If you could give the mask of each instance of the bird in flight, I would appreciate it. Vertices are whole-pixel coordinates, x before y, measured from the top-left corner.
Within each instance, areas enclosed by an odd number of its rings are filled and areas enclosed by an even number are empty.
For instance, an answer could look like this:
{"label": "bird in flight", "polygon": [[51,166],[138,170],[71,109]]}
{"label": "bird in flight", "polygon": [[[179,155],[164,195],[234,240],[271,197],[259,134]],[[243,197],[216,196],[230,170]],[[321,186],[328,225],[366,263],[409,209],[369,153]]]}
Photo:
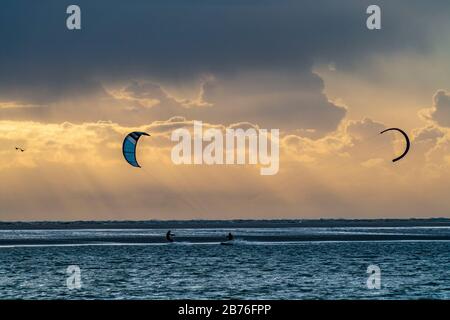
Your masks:
{"label": "bird in flight", "polygon": [[25,150],[19,147],[15,147],[15,148],[17,151],[24,152]]}

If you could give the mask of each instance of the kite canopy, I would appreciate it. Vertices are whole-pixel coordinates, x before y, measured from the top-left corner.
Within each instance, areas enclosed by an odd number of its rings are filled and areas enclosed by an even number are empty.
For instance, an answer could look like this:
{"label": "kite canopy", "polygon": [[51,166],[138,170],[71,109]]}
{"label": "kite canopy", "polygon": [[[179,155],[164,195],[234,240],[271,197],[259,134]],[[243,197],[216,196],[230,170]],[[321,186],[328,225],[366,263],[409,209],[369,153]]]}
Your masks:
{"label": "kite canopy", "polygon": [[382,134],[388,131],[396,131],[400,132],[403,136],[405,140],[406,144],[405,150],[404,151],[401,155],[391,161],[394,162],[395,162],[403,158],[408,152],[410,148],[410,141],[408,135],[402,129],[396,128],[389,128],[379,133]]}
{"label": "kite canopy", "polygon": [[148,136],[150,135],[144,132],[130,132],[125,138],[123,142],[122,151],[125,159],[130,165],[141,168],[136,159],[136,146],[139,139],[142,135]]}

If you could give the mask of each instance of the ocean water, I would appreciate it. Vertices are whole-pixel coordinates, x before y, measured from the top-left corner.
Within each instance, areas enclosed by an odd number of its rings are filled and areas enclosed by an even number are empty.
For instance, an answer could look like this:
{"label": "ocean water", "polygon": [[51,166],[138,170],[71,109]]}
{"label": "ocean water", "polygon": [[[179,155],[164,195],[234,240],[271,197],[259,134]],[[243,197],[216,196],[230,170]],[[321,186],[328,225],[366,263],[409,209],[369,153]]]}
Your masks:
{"label": "ocean water", "polygon": [[[184,240],[170,244],[163,242],[165,229],[141,229],[29,230],[0,230],[0,299],[260,299],[450,299],[450,241],[445,239],[450,235],[450,227],[310,228],[290,228],[199,228],[173,229],[176,237]],[[381,289],[367,289],[368,265],[377,265],[380,269]],[[80,268],[80,288],[73,288],[67,285],[68,274],[66,269],[73,264]],[[238,237],[233,246],[223,246],[216,240],[230,231]],[[359,235],[376,235],[376,240],[357,240]],[[330,240],[330,235],[341,240]],[[394,240],[390,239],[392,235],[399,236]],[[380,240],[383,235],[390,240]]]}

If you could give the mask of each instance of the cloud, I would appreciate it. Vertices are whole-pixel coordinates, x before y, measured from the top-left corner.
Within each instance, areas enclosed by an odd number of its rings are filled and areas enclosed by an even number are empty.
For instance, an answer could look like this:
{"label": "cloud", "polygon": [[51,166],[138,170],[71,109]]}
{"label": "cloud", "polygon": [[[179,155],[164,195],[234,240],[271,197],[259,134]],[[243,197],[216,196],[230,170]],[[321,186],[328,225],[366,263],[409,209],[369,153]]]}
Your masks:
{"label": "cloud", "polygon": [[433,97],[433,107],[430,109],[425,109],[422,114],[427,118],[434,121],[439,125],[445,127],[450,127],[450,94],[443,90],[438,90]]}
{"label": "cloud", "polygon": [[[185,218],[189,217],[210,218],[228,207],[249,209],[260,203],[272,208],[280,203],[277,194],[267,195],[269,186],[260,176],[258,168],[251,166],[229,166],[225,167],[209,166],[174,166],[170,158],[170,149],[174,144],[170,139],[170,131],[166,127],[171,125],[191,127],[193,123],[182,118],[173,118],[166,122],[160,121],[139,127],[124,127],[112,122],[45,124],[34,122],[0,121],[0,154],[1,160],[0,171],[7,184],[1,184],[2,220],[33,219],[112,219]],[[143,168],[139,170],[131,167],[124,161],[121,151],[122,138],[131,130],[152,130],[152,136],[141,140],[136,154]],[[15,149],[16,144],[27,150],[19,154]],[[206,123],[204,128],[221,126]],[[28,201],[16,201],[25,195]],[[248,203],[250,199],[256,199],[254,204]],[[236,180],[240,180],[239,186],[235,188]],[[262,180],[255,186],[255,180]],[[249,205],[242,206],[246,200]],[[224,196],[228,202],[223,202]]]}
{"label": "cloud", "polygon": [[337,131],[331,133],[320,139],[312,139],[304,136],[294,135],[286,135],[282,141],[287,150],[297,160],[309,163],[325,163],[332,162],[352,165],[369,161],[371,159],[379,159],[382,155],[386,160],[393,146],[391,140],[381,136],[378,134],[385,128],[384,124],[380,123],[368,118],[360,120],[349,120],[344,122]]}
{"label": "cloud", "polygon": [[[437,144],[427,145],[428,159],[422,160],[434,166],[425,166],[411,155],[394,166],[390,161],[396,141],[395,136],[380,136],[378,130],[384,125],[374,120],[346,121],[336,131],[318,139],[289,134],[282,137],[280,147],[280,172],[274,176],[260,176],[256,166],[174,166],[169,157],[174,143],[170,141],[171,130],[181,127],[192,128],[192,121],[176,116],[166,121],[157,121],[137,127],[129,127],[110,122],[102,122],[46,124],[36,122],[0,121],[0,172],[6,184],[1,185],[2,220],[41,219],[152,219],[216,218],[325,217],[387,217],[437,215],[432,209],[438,204],[447,206],[445,193],[423,196],[417,192],[423,188],[444,188],[450,176],[448,165],[449,135],[439,138]],[[121,152],[122,139],[129,132],[136,130],[149,131],[152,135],[140,141],[137,156],[143,169],[131,168],[123,159]],[[222,124],[204,123],[205,127],[225,128]],[[438,135],[429,133],[430,129],[424,129],[417,136]],[[23,146],[26,150],[23,154],[14,150],[15,145]],[[252,127],[251,123],[230,124]],[[19,201],[25,194],[28,201]],[[422,211],[425,207],[431,211]]]}
{"label": "cloud", "polygon": [[426,166],[430,171],[430,173],[436,176],[440,176],[446,172],[450,171],[449,167],[450,161],[450,128],[440,126],[436,123],[422,127],[414,130],[414,138],[413,143],[415,154],[415,158],[418,158],[422,160],[422,165]]}
{"label": "cloud", "polygon": [[357,140],[361,140],[365,139],[369,137],[373,137],[374,135],[379,133],[387,127],[383,124],[375,121],[369,118],[364,118],[363,120],[357,121],[349,121],[346,126],[346,131],[353,139]]}
{"label": "cloud", "polygon": [[430,125],[423,128],[420,128],[413,130],[414,143],[421,143],[430,141],[435,143],[438,139],[443,137],[444,136],[445,136],[447,130],[444,128],[439,127],[439,126]]}
{"label": "cloud", "polygon": [[[368,33],[365,27],[365,10],[370,1],[349,1],[344,4],[329,0],[323,1],[328,10],[319,10],[316,2],[278,1],[199,1],[188,5],[184,2],[138,1],[131,7],[121,1],[97,2],[79,0],[83,15],[82,31],[68,32],[59,16],[64,16],[67,3],[46,2],[42,3],[21,0],[6,2],[3,6],[10,9],[0,11],[0,20],[9,27],[0,29],[0,37],[9,44],[0,53],[0,100],[22,105],[33,104],[42,107],[19,110],[0,110],[1,119],[75,122],[109,120],[126,125],[136,125],[177,116],[227,124],[245,121],[268,127],[309,132],[317,138],[336,129],[347,111],[329,100],[323,92],[323,81],[311,71],[315,61],[333,62],[338,70],[352,68],[374,55],[405,51],[424,52],[430,47],[429,39],[430,21],[439,21],[448,3],[426,4],[419,1],[382,1],[384,25],[390,29],[386,34]],[[174,97],[167,88],[190,86],[207,77],[217,81],[204,81],[194,98]],[[432,19],[416,19],[414,24],[404,24],[397,21],[410,21],[410,16],[435,17]],[[41,32],[34,32],[37,24]],[[106,15],[103,6],[109,7]],[[120,88],[110,90],[111,85]],[[408,15],[403,9],[408,6]]]}
{"label": "cloud", "polygon": [[298,129],[310,130],[317,138],[328,132],[334,131],[346,114],[346,109],[329,101],[323,92],[323,82],[319,77],[313,74],[294,74],[287,72],[282,73],[262,72],[256,72],[248,74],[240,74],[239,76],[207,82],[204,88],[204,99],[213,106],[199,110],[198,117],[203,118],[211,122],[221,121],[226,123],[244,121],[252,122],[263,128],[277,128],[288,131]]}
{"label": "cloud", "polygon": [[[1,19],[10,28],[1,28],[1,38],[9,41],[8,50],[2,50],[1,61],[8,60],[1,66],[17,71],[11,80],[17,80],[27,74],[37,75],[28,81],[65,78],[68,82],[83,78],[87,80],[92,76],[135,77],[152,74],[156,77],[169,78],[181,78],[208,72],[215,74],[233,73],[244,68],[248,70],[288,68],[309,66],[311,57],[331,58],[336,64],[349,64],[359,57],[380,51],[389,51],[413,48],[420,49],[427,44],[427,34],[430,21],[425,18],[434,14],[435,20],[441,19],[448,3],[443,1],[431,4],[425,4],[419,1],[380,1],[380,5],[386,13],[383,24],[390,29],[382,37],[368,33],[365,27],[366,9],[370,1],[351,0],[344,4],[329,0],[324,0],[320,8],[313,2],[282,1],[268,0],[256,2],[251,0],[237,1],[220,0],[212,2],[204,0],[187,4],[182,0],[167,2],[160,0],[153,1],[137,0],[134,6],[129,6],[121,1],[96,2],[81,0],[77,2],[83,13],[82,28],[81,32],[70,32],[65,28],[64,19],[67,2],[54,2],[36,3],[24,0],[8,0],[3,5],[10,10],[2,10]],[[412,15],[424,17],[411,24],[397,23],[403,20],[408,22]],[[27,24],[18,18],[27,16]],[[348,50],[348,43],[352,44],[354,50]],[[41,32],[34,32],[37,24]],[[28,61],[27,65],[19,65],[24,61]],[[41,70],[47,73],[37,73]]]}
{"label": "cloud", "polygon": [[124,125],[136,126],[158,120],[165,120],[175,117],[181,117],[191,120],[198,120],[226,125],[242,122],[250,122],[263,128],[289,130],[303,129],[315,138],[335,130],[346,114],[346,109],[329,101],[322,91],[324,85],[317,75],[302,76],[289,74],[258,74],[242,75],[236,78],[220,79],[215,78],[201,83],[196,100],[175,98],[160,85],[144,81],[135,81],[116,89],[102,89],[98,92],[38,107],[33,109],[13,108],[0,110],[0,115],[7,119],[18,120],[28,120],[52,122],[70,121],[78,123],[86,121],[111,121]]}

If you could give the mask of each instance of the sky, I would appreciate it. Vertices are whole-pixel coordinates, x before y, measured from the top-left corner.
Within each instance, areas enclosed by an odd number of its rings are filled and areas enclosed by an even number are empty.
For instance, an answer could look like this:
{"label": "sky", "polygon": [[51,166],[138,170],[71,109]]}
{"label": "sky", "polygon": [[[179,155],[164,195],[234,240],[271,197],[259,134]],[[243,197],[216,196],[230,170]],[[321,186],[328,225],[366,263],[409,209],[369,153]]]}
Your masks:
{"label": "sky", "polygon": [[[381,1],[351,0],[211,0],[59,1],[4,0],[0,11],[0,220],[11,221],[52,220],[239,219],[273,219],[450,217],[450,102],[450,2],[446,0],[423,1],[413,0]],[[174,129],[192,127],[195,120],[204,122],[205,127],[224,131],[229,128],[280,129],[280,168],[276,175],[262,176],[257,165],[175,165],[170,158],[174,143],[170,138]],[[124,137],[131,131],[145,131],[152,135],[140,139],[137,155],[142,168],[133,168],[123,160],[121,148]],[[378,132],[390,127],[400,127],[410,135],[412,145],[409,154],[402,161],[391,162],[402,150],[404,142],[399,134]],[[66,7],[76,3],[81,9],[81,30],[67,30],[66,25]],[[368,30],[366,8],[373,3],[381,7],[381,30]],[[26,152],[17,152],[16,145],[24,148]]]}

